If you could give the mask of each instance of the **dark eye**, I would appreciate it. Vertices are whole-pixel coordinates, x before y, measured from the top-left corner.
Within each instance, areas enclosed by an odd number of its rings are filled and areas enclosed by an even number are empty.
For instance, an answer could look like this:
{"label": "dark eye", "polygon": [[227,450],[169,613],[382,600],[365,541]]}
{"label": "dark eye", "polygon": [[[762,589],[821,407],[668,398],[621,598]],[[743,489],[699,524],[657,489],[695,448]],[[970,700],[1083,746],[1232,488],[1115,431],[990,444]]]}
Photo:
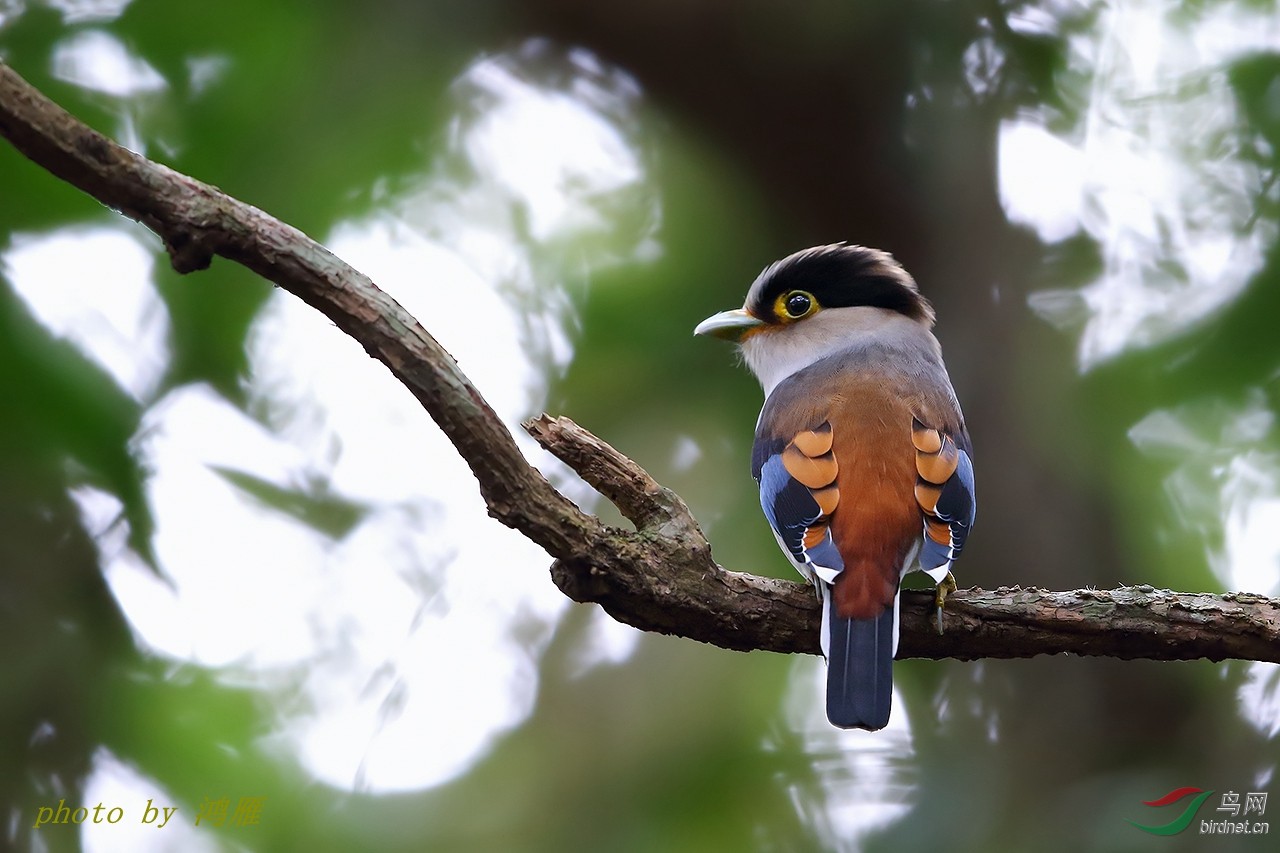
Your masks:
{"label": "dark eye", "polygon": [[792,318],[798,318],[804,316],[811,310],[812,304],[812,299],[808,294],[801,292],[794,292],[786,298],[784,305],[786,313]]}

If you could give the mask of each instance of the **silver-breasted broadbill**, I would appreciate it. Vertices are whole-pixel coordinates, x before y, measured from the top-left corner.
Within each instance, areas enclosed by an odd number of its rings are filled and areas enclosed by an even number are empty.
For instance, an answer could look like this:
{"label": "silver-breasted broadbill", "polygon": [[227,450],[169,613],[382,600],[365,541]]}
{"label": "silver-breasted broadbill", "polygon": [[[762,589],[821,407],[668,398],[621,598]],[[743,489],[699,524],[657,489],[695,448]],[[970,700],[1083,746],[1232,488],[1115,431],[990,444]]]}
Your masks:
{"label": "silver-breasted broadbill", "polygon": [[936,582],[939,619],[946,593],[956,588],[950,569],[963,548],[976,514],[971,442],[933,330],[934,312],[910,275],[888,253],[840,243],[800,251],[768,266],[751,285],[743,307],[714,315],[700,323],[694,332],[736,340],[745,362],[761,383],[766,397],[755,432],[751,471],[759,486],[761,506],[783,552],[819,592],[823,608],[821,647],[827,659],[827,717],[841,728],[881,729],[888,723],[892,696],[892,662],[897,649],[899,587],[904,574],[920,569]]}

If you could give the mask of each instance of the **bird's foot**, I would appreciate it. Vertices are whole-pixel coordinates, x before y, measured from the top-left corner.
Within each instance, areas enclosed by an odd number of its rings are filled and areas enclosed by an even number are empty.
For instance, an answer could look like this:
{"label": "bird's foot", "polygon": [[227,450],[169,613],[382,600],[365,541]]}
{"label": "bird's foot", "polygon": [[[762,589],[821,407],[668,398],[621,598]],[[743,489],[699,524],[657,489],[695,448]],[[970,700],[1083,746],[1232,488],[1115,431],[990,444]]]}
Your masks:
{"label": "bird's foot", "polygon": [[957,585],[953,575],[949,571],[944,578],[937,585],[935,597],[936,617],[936,628],[939,635],[943,634],[943,613],[945,601],[949,594],[957,590]]}

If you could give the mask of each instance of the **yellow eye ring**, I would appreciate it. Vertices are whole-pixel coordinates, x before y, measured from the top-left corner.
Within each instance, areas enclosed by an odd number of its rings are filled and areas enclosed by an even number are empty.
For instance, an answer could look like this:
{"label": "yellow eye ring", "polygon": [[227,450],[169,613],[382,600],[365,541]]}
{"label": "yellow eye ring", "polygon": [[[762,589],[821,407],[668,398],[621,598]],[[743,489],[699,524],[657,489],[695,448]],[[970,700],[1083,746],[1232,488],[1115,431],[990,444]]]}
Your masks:
{"label": "yellow eye ring", "polygon": [[793,290],[780,295],[775,304],[775,314],[780,318],[786,320],[797,320],[815,312],[819,307],[817,300],[808,292],[801,290]]}

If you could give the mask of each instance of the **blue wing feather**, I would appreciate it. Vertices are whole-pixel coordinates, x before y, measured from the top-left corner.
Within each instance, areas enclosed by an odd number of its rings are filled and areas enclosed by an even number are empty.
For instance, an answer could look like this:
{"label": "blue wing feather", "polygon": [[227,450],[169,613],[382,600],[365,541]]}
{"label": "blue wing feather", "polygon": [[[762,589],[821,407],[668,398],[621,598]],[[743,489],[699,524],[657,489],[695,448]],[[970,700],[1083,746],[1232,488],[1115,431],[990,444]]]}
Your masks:
{"label": "blue wing feather", "polygon": [[941,545],[925,535],[920,560],[922,567],[927,571],[948,567],[960,555],[976,515],[976,502],[973,467],[969,454],[963,449],[959,449],[956,469],[943,485],[935,509],[936,517],[947,524],[950,532],[950,542],[946,545]]}
{"label": "blue wing feather", "polygon": [[803,540],[806,532],[821,516],[820,507],[808,488],[792,477],[785,468],[780,454],[773,454],[763,464],[759,473],[760,501],[765,515],[783,545],[795,561],[802,563],[807,562]]}

